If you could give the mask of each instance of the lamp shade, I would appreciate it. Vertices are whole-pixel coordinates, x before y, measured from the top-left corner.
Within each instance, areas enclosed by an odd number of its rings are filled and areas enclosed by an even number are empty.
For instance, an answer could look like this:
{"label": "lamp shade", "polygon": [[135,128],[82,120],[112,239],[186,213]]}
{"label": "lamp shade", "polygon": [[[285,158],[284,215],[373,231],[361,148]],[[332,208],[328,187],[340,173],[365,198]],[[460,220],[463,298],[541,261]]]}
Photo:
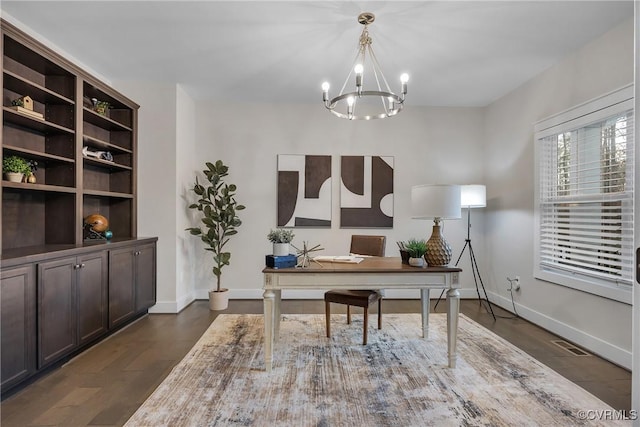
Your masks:
{"label": "lamp shade", "polygon": [[479,208],[486,207],[486,185],[461,185],[461,206],[465,208]]}
{"label": "lamp shade", "polygon": [[411,190],[412,218],[417,219],[457,219],[461,217],[461,185],[444,185],[426,184],[413,186]]}

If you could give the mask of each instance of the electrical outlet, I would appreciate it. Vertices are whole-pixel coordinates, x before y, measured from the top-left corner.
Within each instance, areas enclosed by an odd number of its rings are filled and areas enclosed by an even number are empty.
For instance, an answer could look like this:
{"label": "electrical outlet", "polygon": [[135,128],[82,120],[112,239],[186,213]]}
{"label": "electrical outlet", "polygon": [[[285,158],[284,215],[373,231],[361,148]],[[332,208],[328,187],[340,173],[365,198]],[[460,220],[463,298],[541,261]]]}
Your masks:
{"label": "electrical outlet", "polygon": [[512,285],[514,290],[517,291],[521,290],[520,289],[520,278],[519,276],[515,276],[515,280],[514,280]]}

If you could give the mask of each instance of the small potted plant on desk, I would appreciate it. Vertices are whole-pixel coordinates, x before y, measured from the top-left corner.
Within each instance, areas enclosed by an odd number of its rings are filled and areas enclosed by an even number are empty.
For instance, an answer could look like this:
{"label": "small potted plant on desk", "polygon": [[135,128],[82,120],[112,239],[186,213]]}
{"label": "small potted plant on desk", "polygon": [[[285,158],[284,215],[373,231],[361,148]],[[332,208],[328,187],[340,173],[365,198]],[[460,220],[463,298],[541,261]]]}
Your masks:
{"label": "small potted plant on desk", "polygon": [[273,256],[282,256],[289,255],[290,251],[290,243],[294,237],[294,233],[290,230],[280,229],[271,230],[267,236],[268,240],[273,243]]}
{"label": "small potted plant on desk", "polygon": [[13,182],[21,182],[24,175],[27,175],[31,173],[31,169],[27,161],[21,157],[13,155],[14,156],[8,156],[3,158],[3,171],[8,181]]}
{"label": "small potted plant on desk", "polygon": [[424,267],[424,257],[427,248],[426,243],[424,240],[411,239],[405,244],[405,248],[409,255],[409,265],[417,267]]}
{"label": "small potted plant on desk", "polygon": [[231,253],[224,251],[224,247],[231,236],[237,234],[237,229],[242,223],[236,212],[246,208],[235,200],[236,185],[225,183],[224,179],[228,174],[228,167],[219,159],[215,164],[208,162],[203,172],[209,184],[204,185],[200,184],[196,176],[196,182],[192,190],[199,198],[197,202],[189,205],[189,209],[197,209],[202,215],[201,222],[205,225],[201,227],[192,227],[186,229],[193,235],[199,236],[205,245],[205,249],[213,254],[214,265],[212,271],[217,280],[217,287],[209,292],[210,310],[225,310],[228,306],[228,289],[221,287],[221,280],[222,268],[230,263]]}

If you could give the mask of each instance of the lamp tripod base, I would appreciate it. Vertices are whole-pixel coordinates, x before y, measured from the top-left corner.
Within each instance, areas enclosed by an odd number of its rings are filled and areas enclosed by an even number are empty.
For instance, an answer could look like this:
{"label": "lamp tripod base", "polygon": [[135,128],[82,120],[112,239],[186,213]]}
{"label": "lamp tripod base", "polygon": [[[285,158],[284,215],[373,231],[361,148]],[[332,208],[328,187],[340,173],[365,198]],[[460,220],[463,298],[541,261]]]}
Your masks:
{"label": "lamp tripod base", "polygon": [[[459,262],[467,247],[469,248],[469,252],[473,276],[478,297],[480,304],[484,301],[487,303],[488,311],[492,316],[495,322],[496,318],[491,303],[488,298],[484,284],[480,275],[470,238],[465,239],[465,244],[454,266],[458,266]],[[444,289],[436,302],[434,310],[438,305],[444,294]],[[484,299],[480,293],[480,288],[478,284],[478,280],[482,288],[484,295]]]}

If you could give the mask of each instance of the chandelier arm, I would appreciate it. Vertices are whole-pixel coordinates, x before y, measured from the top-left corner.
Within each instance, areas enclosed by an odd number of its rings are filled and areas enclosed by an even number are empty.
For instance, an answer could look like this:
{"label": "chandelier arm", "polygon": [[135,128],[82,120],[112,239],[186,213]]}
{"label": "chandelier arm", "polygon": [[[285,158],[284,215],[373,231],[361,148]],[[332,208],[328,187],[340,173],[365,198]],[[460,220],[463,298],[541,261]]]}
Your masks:
{"label": "chandelier arm", "polygon": [[[383,92],[378,75],[378,70],[382,76],[382,77],[384,81],[384,76],[381,69],[378,66],[376,70],[376,62],[372,60],[372,69],[378,90],[379,92]],[[385,97],[381,96],[380,95],[380,100],[382,104],[382,107],[386,115],[389,116],[389,111],[387,103],[385,101]],[[376,59],[375,58],[371,52],[373,58]],[[392,92],[389,89],[388,92]]]}
{"label": "chandelier arm", "polygon": [[358,48],[358,50],[348,74],[347,78],[346,78],[342,87],[339,93],[339,96],[343,94],[348,82],[351,78],[354,68],[358,61],[358,59],[360,55],[360,48]]}
{"label": "chandelier arm", "polygon": [[373,66],[375,72],[376,66],[380,73],[380,74],[388,92],[392,92],[390,87],[383,73],[376,56],[372,49],[370,47],[370,56],[372,57],[372,61],[375,65]]}

